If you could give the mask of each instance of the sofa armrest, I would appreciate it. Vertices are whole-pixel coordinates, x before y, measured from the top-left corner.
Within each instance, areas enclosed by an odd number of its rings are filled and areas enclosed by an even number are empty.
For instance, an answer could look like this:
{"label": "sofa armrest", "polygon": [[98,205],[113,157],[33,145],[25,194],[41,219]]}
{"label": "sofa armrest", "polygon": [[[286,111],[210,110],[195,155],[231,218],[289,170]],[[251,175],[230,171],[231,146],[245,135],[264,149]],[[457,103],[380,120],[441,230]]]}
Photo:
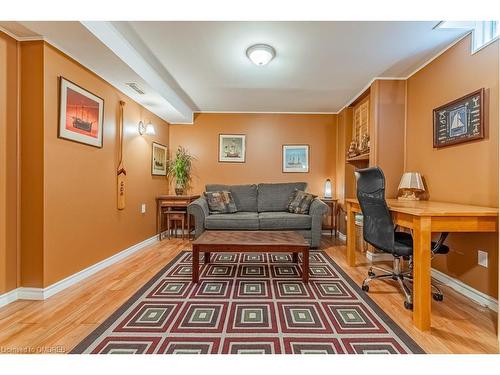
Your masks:
{"label": "sofa armrest", "polygon": [[205,219],[209,214],[209,208],[206,199],[202,196],[194,201],[188,205],[187,210],[188,214],[192,215],[195,220],[195,238],[199,237],[203,233],[205,229],[204,225]]}
{"label": "sofa armrest", "polygon": [[328,213],[329,209],[328,205],[318,198],[315,198],[311,204],[309,211],[309,215],[312,216],[311,235],[311,247],[316,248],[320,246],[323,220],[324,215]]}

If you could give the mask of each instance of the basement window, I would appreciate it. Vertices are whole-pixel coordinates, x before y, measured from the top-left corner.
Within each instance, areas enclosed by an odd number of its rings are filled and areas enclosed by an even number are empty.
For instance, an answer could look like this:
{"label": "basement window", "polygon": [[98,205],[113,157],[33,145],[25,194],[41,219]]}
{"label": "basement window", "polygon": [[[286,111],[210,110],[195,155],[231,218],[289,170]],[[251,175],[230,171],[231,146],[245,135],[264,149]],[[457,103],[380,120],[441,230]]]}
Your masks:
{"label": "basement window", "polygon": [[472,53],[476,52],[493,41],[498,38],[499,34],[498,21],[479,21],[475,22],[475,26],[473,30],[472,37]]}
{"label": "basement window", "polygon": [[434,28],[443,29],[457,29],[472,30],[472,37],[471,54],[473,54],[494,41],[499,37],[499,21],[442,21]]}

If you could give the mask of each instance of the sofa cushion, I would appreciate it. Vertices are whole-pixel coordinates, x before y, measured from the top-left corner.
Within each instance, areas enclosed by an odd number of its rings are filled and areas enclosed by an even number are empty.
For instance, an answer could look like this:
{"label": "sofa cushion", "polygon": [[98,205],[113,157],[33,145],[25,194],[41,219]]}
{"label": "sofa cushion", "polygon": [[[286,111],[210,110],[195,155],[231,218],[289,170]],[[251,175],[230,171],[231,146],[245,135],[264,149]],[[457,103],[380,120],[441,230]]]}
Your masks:
{"label": "sofa cushion", "polygon": [[263,183],[258,185],[258,212],[288,211],[288,205],[296,190],[300,190],[305,191],[307,187],[307,183],[303,182],[296,182],[292,183]]}
{"label": "sofa cushion", "polygon": [[309,210],[312,202],[317,196],[303,191],[296,190],[289,204],[288,209],[289,212],[299,214],[309,214]]}
{"label": "sofa cushion", "polygon": [[259,224],[259,228],[262,230],[285,230],[306,229],[310,229],[312,224],[312,217],[309,215],[298,214],[286,212],[262,212],[258,214]]}
{"label": "sofa cushion", "polygon": [[231,193],[228,191],[214,191],[212,192],[204,192],[204,195],[209,207],[210,213],[214,213],[218,214],[225,213],[233,213],[237,212],[237,208]]}
{"label": "sofa cushion", "polygon": [[238,211],[253,212],[257,212],[257,185],[253,184],[249,185],[231,185],[211,184],[207,184],[205,190],[208,191],[230,191],[234,200]]}
{"label": "sofa cushion", "polygon": [[257,212],[239,212],[231,214],[222,214],[210,215],[205,218],[205,228],[209,230],[259,230],[259,220]]}

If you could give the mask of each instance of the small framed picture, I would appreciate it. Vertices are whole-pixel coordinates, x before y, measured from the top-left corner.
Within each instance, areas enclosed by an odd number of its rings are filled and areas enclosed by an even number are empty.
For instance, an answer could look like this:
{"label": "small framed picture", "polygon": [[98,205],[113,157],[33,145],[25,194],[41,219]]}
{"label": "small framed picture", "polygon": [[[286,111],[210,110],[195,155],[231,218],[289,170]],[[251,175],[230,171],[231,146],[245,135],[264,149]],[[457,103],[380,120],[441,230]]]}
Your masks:
{"label": "small framed picture", "polygon": [[166,176],[167,172],[167,146],[154,142],[152,144],[152,156],[151,161],[152,175],[157,176]]}
{"label": "small framed picture", "polygon": [[309,145],[283,145],[282,162],[282,172],[287,173],[309,173]]}
{"label": "small framed picture", "polygon": [[92,146],[102,148],[103,144],[103,130],[104,100],[61,76],[60,81],[60,106],[58,136],[60,138],[65,139]]}
{"label": "small framed picture", "polygon": [[433,127],[434,132],[433,147],[438,148],[484,138],[484,88],[480,89],[437,108],[433,112]]}
{"label": "small framed picture", "polygon": [[246,142],[246,135],[230,134],[219,134],[219,162],[232,162],[243,163],[245,162]]}

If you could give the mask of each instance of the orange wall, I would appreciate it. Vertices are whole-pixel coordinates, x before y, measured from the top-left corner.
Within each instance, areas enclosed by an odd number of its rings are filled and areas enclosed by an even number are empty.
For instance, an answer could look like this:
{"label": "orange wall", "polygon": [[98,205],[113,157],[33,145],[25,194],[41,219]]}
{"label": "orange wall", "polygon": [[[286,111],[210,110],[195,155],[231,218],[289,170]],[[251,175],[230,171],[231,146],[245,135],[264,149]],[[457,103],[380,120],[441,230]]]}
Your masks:
{"label": "orange wall", "polygon": [[[41,41],[19,43],[0,32],[0,133],[1,137],[0,162],[0,295],[18,287],[45,287],[113,255],[154,235],[156,231],[155,196],[169,192],[166,177],[151,177],[151,141],[168,144],[169,125],[115,89],[109,84],[56,49]],[[100,149],[57,138],[60,75],[65,77],[104,99],[104,147]],[[126,102],[124,114],[124,164],[127,171],[127,208],[123,211],[116,210],[116,165],[118,160],[117,127],[120,99]],[[151,120],[155,126],[156,137],[138,136],[137,125],[140,120]],[[17,155],[18,123],[21,131],[19,156]],[[145,214],[140,213],[141,203],[146,203],[147,209]],[[18,204],[17,186],[20,185],[20,203]],[[20,163],[20,178],[16,175]],[[16,227],[20,216],[20,230]],[[20,231],[20,241],[16,239]]]}
{"label": "orange wall", "polygon": [[15,40],[0,32],[0,294],[16,288],[17,282],[18,253],[17,249],[18,243],[18,228],[17,201],[18,197],[17,186],[17,180],[18,168],[17,164],[18,114],[18,46]]}
{"label": "orange wall", "polygon": [[[178,145],[186,147],[197,159],[194,164],[194,177],[192,183],[192,192],[197,193],[204,191],[205,184],[212,183],[238,184],[268,182],[301,181],[308,181],[308,190],[319,195],[323,194],[324,179],[335,177],[336,140],[336,115],[251,114],[196,114],[194,125],[171,125],[170,130],[170,152],[174,153]],[[282,173],[282,144],[310,144],[310,173]],[[246,163],[218,163],[218,146],[219,134],[246,134]]]}
{"label": "orange wall", "polygon": [[43,84],[43,61],[44,47],[42,42],[21,42],[20,53],[21,57],[20,62],[20,88],[21,94],[20,99],[21,154],[20,152],[21,176],[21,260],[20,281],[22,286],[31,287],[41,286],[43,282],[43,257],[44,219],[43,215],[44,203],[44,149],[43,134],[44,124],[43,115],[44,111]]}
{"label": "orange wall", "polygon": [[[406,171],[419,171],[425,178],[431,200],[453,202],[498,207],[498,165],[499,57],[499,40],[471,56],[470,51],[470,36],[455,45],[424,68],[407,80]],[[448,241],[452,250],[448,256],[436,257],[433,261],[433,267],[448,274],[489,295],[497,298],[498,288],[498,243],[497,234],[452,234]],[[485,87],[487,108],[485,116],[488,122],[487,136],[484,140],[476,141],[438,149],[433,149],[432,118],[432,110],[481,87]],[[489,270],[477,265],[477,249],[486,250],[489,254]]]}
{"label": "orange wall", "polygon": [[[44,183],[45,187],[44,202],[44,287],[51,284],[115,254],[154,235],[156,231],[156,212],[155,197],[168,191],[167,178],[151,176],[151,144],[153,140],[159,143],[168,144],[169,129],[168,124],[139,105],[104,81],[49,45],[44,44]],[[104,147],[100,149],[57,138],[59,76],[63,76],[104,99]],[[118,116],[120,99],[126,102],[124,111],[124,140],[123,157],[127,175],[126,196],[127,208],[119,212],[116,207],[116,168],[118,161]],[[157,133],[155,137],[140,136],[137,131],[139,120],[151,120]],[[146,203],[147,209],[145,214],[140,213],[141,203]]]}

